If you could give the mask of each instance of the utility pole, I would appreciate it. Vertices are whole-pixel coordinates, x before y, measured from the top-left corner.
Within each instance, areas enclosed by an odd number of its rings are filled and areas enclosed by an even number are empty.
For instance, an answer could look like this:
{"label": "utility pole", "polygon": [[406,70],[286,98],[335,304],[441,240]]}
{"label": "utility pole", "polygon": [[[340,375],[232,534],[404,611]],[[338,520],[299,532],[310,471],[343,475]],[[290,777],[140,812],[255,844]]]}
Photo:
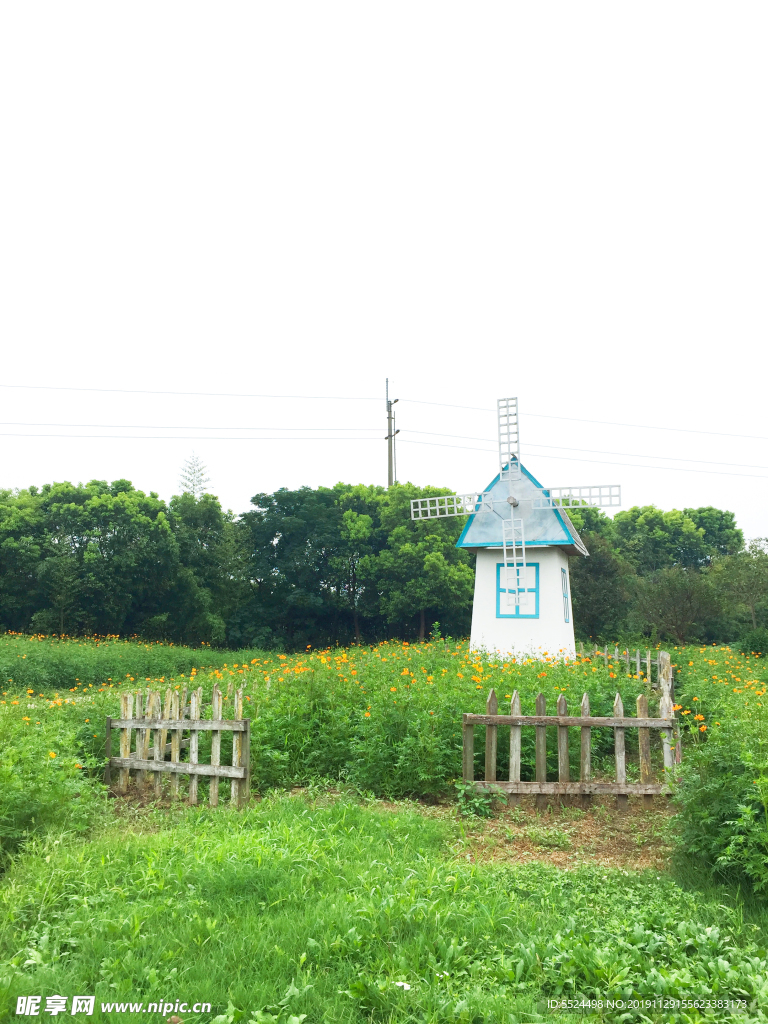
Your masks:
{"label": "utility pole", "polygon": [[388,486],[391,487],[395,481],[396,476],[395,435],[400,432],[395,429],[395,418],[393,406],[397,403],[398,399],[390,400],[389,398],[388,377],[385,384],[387,421],[387,434],[386,438],[388,445]]}

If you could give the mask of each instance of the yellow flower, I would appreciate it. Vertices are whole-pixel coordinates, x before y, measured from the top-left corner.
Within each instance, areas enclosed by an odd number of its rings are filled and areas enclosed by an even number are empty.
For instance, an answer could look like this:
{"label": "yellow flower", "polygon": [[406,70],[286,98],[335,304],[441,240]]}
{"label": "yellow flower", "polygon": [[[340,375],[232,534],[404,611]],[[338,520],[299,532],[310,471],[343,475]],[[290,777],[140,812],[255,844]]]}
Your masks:
{"label": "yellow flower", "polygon": [[57,756],[55,752],[51,751],[49,753],[49,758],[54,758]]}

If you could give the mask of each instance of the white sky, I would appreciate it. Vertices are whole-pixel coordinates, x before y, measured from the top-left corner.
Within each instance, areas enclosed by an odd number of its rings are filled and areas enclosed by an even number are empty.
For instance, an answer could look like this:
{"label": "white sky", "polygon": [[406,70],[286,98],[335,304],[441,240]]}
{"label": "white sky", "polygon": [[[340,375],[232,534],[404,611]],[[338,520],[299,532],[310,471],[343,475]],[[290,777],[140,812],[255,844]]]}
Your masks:
{"label": "white sky", "polygon": [[[712,504],[734,510],[748,536],[768,534],[766,363],[768,7],[761,3],[433,2],[152,3],[7,3],[0,8],[0,402],[2,406],[0,486],[124,477],[167,498],[176,491],[180,465],[194,449],[207,463],[214,491],[228,508],[244,512],[252,494],[285,486],[386,481],[384,377],[398,403],[398,477],[460,490],[483,488],[495,473],[494,445],[440,434],[494,439],[496,397],[520,396],[524,464],[547,485],[620,482],[625,504],[654,503],[664,508]],[[133,390],[350,397],[339,401],[131,394]],[[201,440],[271,434],[308,439]],[[123,435],[103,438],[10,436],[34,434]],[[111,394],[42,388],[125,389]]]}

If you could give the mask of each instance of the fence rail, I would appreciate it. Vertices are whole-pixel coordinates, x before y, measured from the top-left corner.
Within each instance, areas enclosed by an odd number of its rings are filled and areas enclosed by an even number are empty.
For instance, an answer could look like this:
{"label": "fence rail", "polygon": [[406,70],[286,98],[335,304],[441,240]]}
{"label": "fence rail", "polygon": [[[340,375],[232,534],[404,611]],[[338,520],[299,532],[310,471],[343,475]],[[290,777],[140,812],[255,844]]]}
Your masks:
{"label": "fence rail", "polygon": [[[160,693],[155,691],[121,694],[121,718],[106,718],[106,760],[105,783],[110,784],[112,768],[119,769],[117,790],[123,795],[128,792],[133,771],[138,790],[146,789],[148,772],[152,772],[155,797],[161,797],[163,776],[170,773],[171,795],[179,798],[181,776],[189,777],[188,800],[191,805],[198,803],[198,777],[210,777],[209,802],[212,807],[219,803],[218,778],[231,779],[231,803],[241,807],[248,798],[250,785],[250,719],[243,718],[243,690],[234,693],[234,719],[222,719],[223,696],[217,685],[213,689],[210,719],[203,718],[202,688],[193,691],[186,707],[186,688],[182,694],[168,688],[163,708]],[[211,733],[211,755],[209,764],[199,762],[199,733]],[[221,733],[232,733],[232,765],[221,765]],[[113,730],[119,730],[120,756],[111,756]],[[189,750],[189,760],[181,760],[181,750]]]}
{"label": "fence rail", "polygon": [[[645,806],[652,806],[653,796],[669,792],[668,783],[653,782],[650,747],[651,732],[655,730],[661,733],[665,774],[670,772],[676,759],[675,723],[671,689],[671,666],[668,652],[659,652],[661,696],[659,718],[648,717],[648,697],[642,693],[636,700],[636,717],[625,716],[621,695],[615,694],[612,717],[590,716],[589,695],[583,694],[579,715],[569,715],[565,695],[558,698],[556,715],[547,715],[545,695],[537,694],[535,715],[522,716],[518,691],[512,695],[509,715],[498,715],[498,699],[494,689],[489,692],[485,714],[463,714],[463,780],[482,788],[494,786],[508,793],[512,803],[517,803],[521,795],[535,795],[540,805],[546,804],[546,795],[565,796],[579,795],[587,805],[594,794],[615,794],[619,808],[626,808],[628,795],[642,795]],[[591,763],[591,730],[596,727],[605,727],[614,729],[615,782],[593,781]],[[521,781],[521,750],[522,728],[526,726],[535,728],[535,781]],[[627,728],[638,728],[640,783],[627,783],[625,733]],[[510,726],[509,781],[497,781],[498,726]],[[484,725],[486,730],[485,759],[485,779],[474,779],[474,730],[476,725]],[[546,781],[547,727],[557,726],[558,781]],[[579,729],[580,749],[580,780],[570,780],[569,731],[572,727]]]}

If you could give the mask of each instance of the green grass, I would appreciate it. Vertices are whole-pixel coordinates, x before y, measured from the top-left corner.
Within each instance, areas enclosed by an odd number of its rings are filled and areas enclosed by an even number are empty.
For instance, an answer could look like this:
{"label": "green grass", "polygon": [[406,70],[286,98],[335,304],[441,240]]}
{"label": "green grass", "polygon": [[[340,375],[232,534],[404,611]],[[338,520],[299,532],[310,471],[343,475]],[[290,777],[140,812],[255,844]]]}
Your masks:
{"label": "green grass", "polygon": [[[566,872],[535,864],[517,868],[473,865],[454,853],[459,824],[404,808],[396,814],[345,800],[319,807],[300,798],[278,797],[239,814],[228,810],[139,813],[135,821],[103,822],[88,844],[52,836],[18,859],[5,878],[0,895],[0,1015],[12,1015],[16,997],[25,994],[94,994],[97,1008],[92,1020],[130,1020],[131,1014],[101,1013],[100,1003],[210,1000],[215,1014],[232,1007],[231,1019],[286,1021],[306,1013],[308,1022],[416,1021],[420,1022],[558,1020],[541,1002],[557,996],[632,998],[666,991],[681,997],[715,993],[746,997],[753,1006],[749,1020],[767,1021],[768,971],[763,932],[714,898],[703,902],[665,877],[583,869]],[[649,1018],[667,1021],[703,1019],[666,1012]],[[209,1015],[184,1014],[186,1023],[211,1019]],[[612,1011],[595,1019],[619,1020]]]}
{"label": "green grass", "polygon": [[[93,1020],[137,1019],[99,1009],[101,1003],[208,1000],[231,1023],[356,1021],[433,1023],[573,1020],[547,1010],[542,1001],[555,997],[742,996],[752,1002],[749,1020],[766,1021],[768,963],[765,907],[748,911],[733,889],[701,888],[695,875],[678,885],[671,877],[599,869],[475,864],[465,858],[461,820],[429,816],[408,807],[390,813],[364,795],[433,797],[457,791],[461,712],[482,711],[492,686],[503,708],[516,688],[527,714],[541,690],[551,711],[561,692],[574,709],[587,688],[593,714],[609,714],[618,688],[630,715],[644,683],[601,661],[503,663],[469,655],[466,643],[392,644],[284,656],[262,652],[212,652],[124,642],[1,637],[0,663],[10,667],[0,701],[0,896],[0,1021],[13,1015],[18,995],[91,994],[98,998]],[[228,693],[243,685],[251,719],[254,791],[303,784],[319,792],[331,780],[351,795],[328,805],[274,795],[244,810],[148,809],[107,799],[101,782],[104,715],[117,715],[122,690],[202,687],[207,699],[215,683]],[[732,826],[728,815],[759,806],[764,730],[762,665],[725,649],[690,649],[673,655],[682,669],[677,688],[684,724],[703,714],[684,735],[682,836],[694,863],[707,864],[737,837],[743,856],[720,875],[738,884],[762,879],[764,821]],[[540,829],[529,838],[543,849],[565,848],[579,828],[575,809],[572,826]],[[595,729],[595,764],[611,769],[612,733]],[[681,1022],[703,1019],[696,1011],[664,1012],[644,1019]],[[524,734],[523,777],[533,768],[533,737]],[[482,772],[483,729],[476,730],[476,774]],[[642,1020],[610,1011],[593,1019]],[[501,729],[499,773],[503,778],[506,742]],[[555,745],[550,742],[550,772],[556,774]]]}

